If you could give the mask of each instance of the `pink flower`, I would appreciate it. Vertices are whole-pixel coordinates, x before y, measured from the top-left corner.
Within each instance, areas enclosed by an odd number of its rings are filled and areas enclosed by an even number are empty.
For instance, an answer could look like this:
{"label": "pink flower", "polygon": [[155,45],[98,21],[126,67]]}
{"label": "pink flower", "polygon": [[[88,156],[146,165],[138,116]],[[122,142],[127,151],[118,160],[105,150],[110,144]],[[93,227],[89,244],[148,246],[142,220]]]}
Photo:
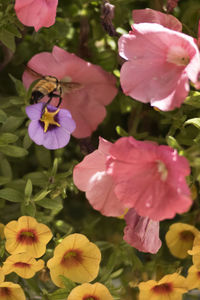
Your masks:
{"label": "pink flower", "polygon": [[125,216],[125,220],[127,224],[127,225],[124,230],[124,240],[129,244],[140,251],[145,252],[153,253],[153,254],[158,252],[158,251],[161,246],[161,241],[159,238],[159,222],[155,221],[152,220],[147,217],[142,217],[137,214],[134,209],[130,209],[126,215]]}
{"label": "pink flower", "polygon": [[162,25],[149,23],[140,23],[132,26],[133,31],[129,34],[123,35],[119,40],[119,54],[128,61],[123,64],[121,71],[121,75],[120,79],[122,88],[125,94],[139,101],[146,103],[150,102],[152,106],[156,106],[161,110],[168,111],[180,106],[189,92],[189,79],[193,82],[197,82],[198,73],[200,69],[200,62],[199,51],[192,37],[176,31],[163,27]]}
{"label": "pink flower", "polygon": [[134,208],[138,215],[158,221],[174,217],[176,213],[182,213],[187,211],[191,205],[190,191],[187,185],[185,178],[190,172],[188,161],[183,157],[178,155],[177,151],[168,146],[162,145],[160,146],[155,143],[146,141],[138,141],[131,137],[122,137],[110,147],[109,152],[111,155],[107,162],[107,173],[112,176],[115,184],[115,188],[114,191],[118,199],[122,201],[126,207]]}
{"label": "pink flower", "polygon": [[168,28],[174,30],[181,32],[182,30],[182,24],[178,19],[171,15],[163,13],[159,11],[158,11],[148,8],[144,9],[137,9],[132,11],[132,15],[134,22],[134,24],[141,23],[156,23]]}
{"label": "pink flower", "polygon": [[[44,52],[37,54],[29,61],[28,66],[35,71],[43,75],[49,75],[57,77],[60,80],[79,83],[83,86],[81,88],[69,91],[63,89],[62,102],[60,107],[70,111],[76,124],[76,129],[73,133],[74,136],[78,138],[82,138],[90,136],[91,134],[103,120],[106,114],[105,105],[109,105],[117,93],[117,90],[115,86],[116,81],[114,76],[105,71],[100,67],[87,62],[73,54],[69,53],[61,48],[54,46],[52,53]],[[23,81],[27,89],[36,78],[31,72],[25,71],[23,75]],[[53,105],[57,105],[59,99],[55,98],[51,103]]]}
{"label": "pink flower", "polygon": [[32,26],[36,29],[34,30],[37,31],[42,27],[49,27],[55,23],[56,13],[56,9],[58,4],[58,0],[16,0],[15,3],[15,11],[18,18],[21,22],[22,23],[27,26]]}
{"label": "pink flower", "polygon": [[123,214],[125,207],[119,200],[116,196],[114,192],[115,187],[111,176],[106,173],[106,159],[109,154],[109,150],[112,143],[109,142],[102,138],[99,138],[99,148],[92,153],[88,155],[84,158],[82,162],[75,166],[73,173],[73,177],[74,183],[79,189],[86,192],[86,197],[95,210],[99,210],[103,215],[110,216],[118,216]]}

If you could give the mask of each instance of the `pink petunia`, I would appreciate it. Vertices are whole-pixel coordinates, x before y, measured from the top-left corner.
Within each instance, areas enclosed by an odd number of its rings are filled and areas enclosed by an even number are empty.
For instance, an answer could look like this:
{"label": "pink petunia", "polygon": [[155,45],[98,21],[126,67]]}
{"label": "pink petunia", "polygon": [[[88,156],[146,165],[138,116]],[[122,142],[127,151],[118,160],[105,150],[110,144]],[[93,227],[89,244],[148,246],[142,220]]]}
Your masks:
{"label": "pink petunia", "polygon": [[99,210],[103,215],[110,216],[119,216],[123,214],[125,207],[119,200],[116,196],[114,192],[115,186],[111,176],[106,173],[106,159],[109,154],[109,150],[112,143],[109,142],[102,138],[99,138],[99,148],[92,153],[88,155],[84,158],[82,162],[75,166],[73,173],[73,177],[74,183],[79,189],[86,192],[86,197],[95,210]]}
{"label": "pink petunia", "polygon": [[123,64],[121,71],[120,81],[124,93],[139,101],[146,103],[150,102],[152,106],[155,106],[161,110],[165,111],[172,110],[180,106],[188,94],[189,88],[189,79],[195,83],[197,79],[200,68],[200,60],[198,48],[193,38],[185,34],[166,28],[161,25],[153,23],[141,23],[132,25],[133,31],[128,34],[123,35],[119,40],[119,54],[128,61]]}
{"label": "pink petunia", "polygon": [[187,185],[185,177],[190,174],[189,162],[183,157],[178,155],[177,151],[168,146],[162,145],[160,146],[155,143],[146,141],[138,141],[131,137],[122,137],[110,147],[109,152],[112,155],[108,158],[107,165],[107,173],[113,178],[115,185],[114,191],[118,199],[123,202],[126,207],[134,208],[138,215],[158,221],[174,217],[176,213],[184,213],[189,209],[192,203],[190,196],[190,191]]}
{"label": "pink petunia", "polygon": [[128,211],[128,212],[125,216],[126,226],[124,230],[124,235],[123,239],[129,244],[133,247],[139,250],[139,251],[153,253],[157,253],[162,244],[160,239],[159,238],[159,222],[155,221],[152,220],[147,217],[142,217],[137,214],[133,208]]}
{"label": "pink petunia", "polygon": [[182,24],[178,19],[173,16],[172,15],[163,13],[159,11],[158,11],[148,8],[144,9],[137,9],[132,11],[132,15],[134,22],[134,24],[141,23],[156,23],[173,30],[181,32],[182,30]]}
{"label": "pink petunia", "polygon": [[[63,81],[79,83],[81,87],[79,89],[69,90],[63,89],[62,100],[60,107],[68,110],[71,112],[72,116],[76,123],[76,129],[73,133],[74,136],[78,138],[84,138],[90,136],[91,134],[103,120],[105,118],[106,112],[105,106],[111,103],[117,93],[117,88],[115,87],[116,81],[114,76],[105,71],[101,67],[92,64],[78,57],[74,54],[68,52],[54,45],[52,53],[46,52],[39,53],[32,57],[28,64],[29,67],[38,73],[45,75],[49,75],[54,76]],[[25,71],[23,75],[23,81],[27,89],[36,78],[31,72]],[[57,105],[58,99],[55,97],[51,103],[53,105]]]}
{"label": "pink petunia", "polygon": [[18,18],[21,22],[22,23],[27,26],[32,26],[36,29],[34,30],[37,31],[42,27],[49,27],[55,23],[57,4],[58,6],[58,0],[16,0],[15,3],[15,11]]}

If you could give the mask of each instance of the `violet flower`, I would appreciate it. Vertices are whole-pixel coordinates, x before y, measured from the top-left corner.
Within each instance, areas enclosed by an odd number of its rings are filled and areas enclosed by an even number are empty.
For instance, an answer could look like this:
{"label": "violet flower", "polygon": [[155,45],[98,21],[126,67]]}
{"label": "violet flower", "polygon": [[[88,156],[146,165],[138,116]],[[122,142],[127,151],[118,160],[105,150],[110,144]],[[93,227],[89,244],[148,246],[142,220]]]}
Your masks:
{"label": "violet flower", "polygon": [[50,150],[57,149],[61,148],[67,145],[70,139],[70,134],[76,129],[76,125],[69,111],[65,109],[59,109],[51,105],[47,105],[43,112],[44,103],[36,103],[38,104],[31,105],[26,107],[26,112],[31,121],[28,128],[28,132],[30,137],[36,144],[41,145]]}

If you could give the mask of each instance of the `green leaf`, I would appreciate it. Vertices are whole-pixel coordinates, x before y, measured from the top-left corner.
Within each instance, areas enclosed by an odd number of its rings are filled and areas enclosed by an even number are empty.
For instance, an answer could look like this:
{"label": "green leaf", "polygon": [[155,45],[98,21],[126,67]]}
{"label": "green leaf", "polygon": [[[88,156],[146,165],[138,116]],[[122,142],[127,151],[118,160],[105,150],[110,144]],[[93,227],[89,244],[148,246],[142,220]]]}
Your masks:
{"label": "green leaf", "polygon": [[15,86],[17,92],[19,96],[25,96],[26,94],[26,90],[21,80],[16,79],[15,77],[10,74],[9,75],[9,76],[13,82]]}
{"label": "green leaf", "polygon": [[62,275],[59,275],[60,278],[65,286],[67,291],[70,292],[74,287],[75,289],[76,285],[74,282]]}
{"label": "green leaf", "polygon": [[13,202],[22,202],[24,199],[24,195],[20,191],[10,188],[5,188],[0,190],[0,198]]}
{"label": "green leaf", "polygon": [[31,146],[33,142],[30,138],[28,132],[27,132],[24,137],[23,142],[23,146],[26,150],[27,149]]}
{"label": "green leaf", "polygon": [[124,129],[119,126],[116,126],[116,131],[118,135],[122,137],[127,136],[128,136],[128,134]]}
{"label": "green leaf", "polygon": [[0,167],[2,175],[9,178],[12,178],[12,170],[11,166],[9,162],[6,158],[4,158],[2,159],[1,157],[0,162]]}
{"label": "green leaf", "polygon": [[167,139],[167,144],[173,148],[179,150],[183,149],[182,148],[174,137],[170,136],[167,136],[166,141]]}
{"label": "green leaf", "polygon": [[5,26],[5,29],[15,36],[19,38],[23,37],[22,36],[21,33],[18,29],[14,24],[9,24]]}
{"label": "green leaf", "polygon": [[194,118],[187,120],[184,124],[184,126],[191,124],[195,126],[196,128],[200,129],[200,118]]}
{"label": "green leaf", "polygon": [[68,295],[69,295],[69,293],[68,289],[59,289],[54,292],[50,294],[48,294],[48,300],[66,300]]}
{"label": "green leaf", "polygon": [[36,212],[36,208],[35,204],[31,201],[27,204],[23,202],[21,205],[21,211],[22,215],[26,215],[30,216],[35,217]]}
{"label": "green leaf", "polygon": [[18,136],[15,135],[11,133],[4,133],[0,135],[0,144],[7,144],[16,142],[18,140]]}
{"label": "green leaf", "polygon": [[0,39],[3,44],[13,52],[15,52],[16,47],[15,42],[15,38],[13,34],[9,31],[3,28],[3,29],[0,30]]}
{"label": "green leaf", "polygon": [[11,116],[8,118],[7,118],[6,122],[3,124],[2,129],[3,132],[13,132],[21,126],[21,125],[24,121],[25,117],[23,118]]}
{"label": "green leaf", "polygon": [[45,168],[50,168],[51,166],[51,155],[50,151],[42,146],[39,146],[35,145],[36,153],[37,158],[40,165]]}
{"label": "green leaf", "polygon": [[8,156],[15,157],[22,157],[27,155],[28,153],[29,152],[25,149],[17,146],[9,145],[0,145],[0,152]]}
{"label": "green leaf", "polygon": [[59,197],[57,197],[53,199],[49,198],[45,198],[39,201],[37,201],[37,205],[41,206],[48,209],[55,210],[56,212],[62,209],[63,208],[62,199]]}
{"label": "green leaf", "polygon": [[7,117],[6,113],[2,110],[0,108],[0,123],[5,123],[5,122],[7,118]]}
{"label": "green leaf", "polygon": [[0,185],[3,185],[8,183],[8,181],[9,183],[11,179],[7,177],[0,176]]}
{"label": "green leaf", "polygon": [[25,195],[25,198],[30,199],[30,198],[32,194],[32,183],[30,179],[28,179],[25,187],[25,193],[24,191]]}
{"label": "green leaf", "polygon": [[40,201],[48,195],[51,191],[48,191],[44,190],[40,192],[35,195],[32,200],[35,202]]}
{"label": "green leaf", "polygon": [[47,183],[48,182],[48,178],[46,174],[42,172],[31,172],[33,173],[29,173],[24,176],[25,179],[31,179],[33,185],[40,186],[44,187]]}

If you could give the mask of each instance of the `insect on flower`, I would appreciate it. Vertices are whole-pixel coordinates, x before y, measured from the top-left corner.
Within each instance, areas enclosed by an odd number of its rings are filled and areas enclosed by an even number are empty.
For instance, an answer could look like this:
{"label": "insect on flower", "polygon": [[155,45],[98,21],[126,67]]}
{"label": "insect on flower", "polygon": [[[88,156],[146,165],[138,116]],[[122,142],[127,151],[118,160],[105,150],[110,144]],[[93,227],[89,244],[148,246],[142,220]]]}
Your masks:
{"label": "insect on flower", "polygon": [[59,107],[62,101],[62,93],[64,88],[65,93],[69,93],[74,90],[78,90],[82,88],[82,84],[75,82],[67,82],[61,81],[54,76],[52,76],[48,75],[44,76],[31,69],[30,67],[26,66],[27,71],[31,72],[33,75],[39,77],[38,81],[36,83],[32,89],[31,99],[30,100],[30,104],[34,104],[46,96],[50,97],[49,98],[46,103],[44,107],[44,109],[50,103],[53,98],[59,98],[59,101],[56,107]]}

